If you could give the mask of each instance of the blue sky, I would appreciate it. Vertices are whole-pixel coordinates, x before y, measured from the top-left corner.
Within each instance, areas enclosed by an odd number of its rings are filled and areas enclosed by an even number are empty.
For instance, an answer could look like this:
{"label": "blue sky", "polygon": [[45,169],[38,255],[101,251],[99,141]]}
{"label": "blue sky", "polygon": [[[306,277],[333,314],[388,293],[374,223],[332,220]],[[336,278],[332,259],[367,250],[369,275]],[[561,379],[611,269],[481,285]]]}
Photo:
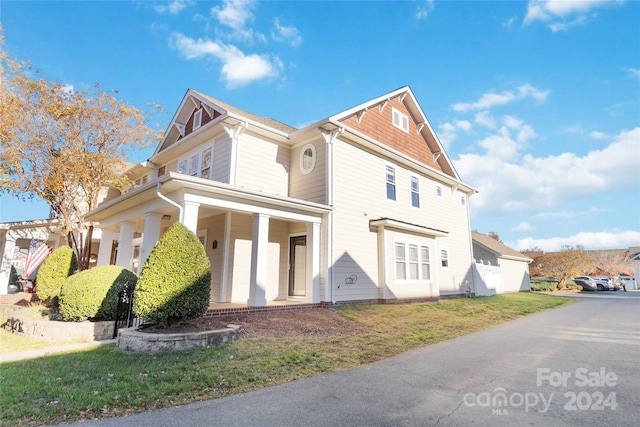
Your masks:
{"label": "blue sky", "polygon": [[[589,249],[640,247],[640,1],[495,1],[317,2],[191,1],[45,2],[0,0],[0,21],[4,27],[5,47],[13,57],[28,60],[50,80],[65,83],[80,91],[99,82],[104,89],[117,89],[121,98],[142,109],[149,101],[164,105],[167,113],[155,119],[166,126],[188,88],[193,88],[259,115],[272,117],[299,128],[409,84],[463,180],[480,191],[470,199],[472,229],[485,233],[496,231],[504,242],[518,250],[536,246],[548,251],[567,245],[583,245]],[[45,218],[49,211],[43,203],[25,203],[2,194],[0,201],[0,222]],[[132,153],[131,161],[142,161],[153,152]]]}

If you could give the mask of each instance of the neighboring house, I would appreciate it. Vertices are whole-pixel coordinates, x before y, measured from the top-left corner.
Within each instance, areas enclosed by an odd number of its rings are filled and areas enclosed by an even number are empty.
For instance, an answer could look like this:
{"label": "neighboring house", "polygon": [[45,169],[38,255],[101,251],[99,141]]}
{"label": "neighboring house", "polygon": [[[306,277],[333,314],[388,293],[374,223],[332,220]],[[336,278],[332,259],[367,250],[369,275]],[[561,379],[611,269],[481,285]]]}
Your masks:
{"label": "neighboring house", "polygon": [[[472,232],[473,246],[473,255],[477,264],[476,269],[481,277],[486,277],[483,273],[496,275],[496,281],[475,279],[476,294],[487,294],[486,290],[494,289],[496,293],[503,293],[527,291],[531,291],[529,269],[529,265],[533,260],[487,235],[476,232]],[[489,286],[484,285],[485,293],[481,287],[483,282],[490,282]],[[487,266],[499,267],[498,269],[492,268]]]}
{"label": "neighboring house", "polygon": [[476,190],[462,182],[409,87],[404,87],[300,129],[241,110],[191,89],[187,91],[162,140],[146,165],[148,175],[139,186],[100,205],[85,218],[99,223],[103,233],[98,254],[98,265],[113,263],[139,272],[155,243],[173,222],[180,221],[201,239],[212,265],[211,306],[219,307],[219,303],[238,303],[249,306],[302,302],[311,303],[353,301],[393,301],[399,299],[435,299],[445,295],[463,294],[473,279],[471,239],[468,199]]}
{"label": "neighboring house", "polygon": [[36,239],[44,241],[47,245],[54,249],[61,245],[66,244],[66,240],[63,234],[60,234],[60,229],[59,222],[54,219],[49,219],[45,220],[37,220],[0,223],[0,295],[8,293],[8,287],[11,277],[12,266],[16,274],[21,274],[30,245],[32,239]]}
{"label": "neighboring house", "polygon": [[[64,228],[51,211],[50,218],[41,220],[32,220],[0,223],[0,294],[7,294],[11,278],[11,267],[13,266],[16,274],[21,275],[32,239],[40,240],[46,243],[50,248],[55,249],[68,243]],[[127,174],[130,180],[135,184],[141,184],[147,177],[146,170],[143,165],[125,162],[122,168],[123,173]],[[90,256],[90,265],[95,266],[101,233],[99,228],[92,233]],[[104,187],[98,194],[99,202],[119,196],[121,191]],[[86,212],[89,206],[79,194],[75,204]],[[78,236],[79,241],[83,241],[82,236]]]}

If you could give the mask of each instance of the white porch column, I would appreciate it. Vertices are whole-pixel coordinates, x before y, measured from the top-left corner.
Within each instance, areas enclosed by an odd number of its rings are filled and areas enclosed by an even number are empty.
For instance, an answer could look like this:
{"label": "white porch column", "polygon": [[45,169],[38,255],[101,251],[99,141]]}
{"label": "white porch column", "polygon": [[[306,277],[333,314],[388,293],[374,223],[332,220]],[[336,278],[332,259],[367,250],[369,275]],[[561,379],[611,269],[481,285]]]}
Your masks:
{"label": "white porch column", "polygon": [[159,240],[160,236],[162,216],[161,213],[149,212],[145,214],[145,218],[141,251],[139,264],[137,274],[139,274],[151,251]]}
{"label": "white porch column", "polygon": [[231,298],[231,290],[229,281],[230,257],[231,233],[232,212],[225,212],[224,235],[222,245],[222,264],[220,292],[219,298],[220,302],[230,302]]}
{"label": "white porch column", "polygon": [[307,223],[307,228],[306,237],[307,241],[306,262],[306,295],[311,303],[320,303],[320,223],[312,222],[314,223]]}
{"label": "white porch column", "polygon": [[266,306],[265,294],[267,282],[267,266],[268,244],[269,222],[269,215],[263,214],[253,214],[252,239],[252,249],[249,298],[247,302],[248,306]]}
{"label": "white porch column", "polygon": [[10,230],[0,239],[0,252],[1,256],[0,263],[0,295],[8,293],[8,287],[13,257],[14,255],[16,239],[15,239]]}
{"label": "white porch column", "polygon": [[97,261],[97,265],[102,266],[109,265],[111,260],[111,253],[113,245],[114,235],[114,231],[106,229],[101,229],[101,236],[99,246]]}
{"label": "white porch column", "polygon": [[116,259],[116,265],[120,266],[127,269],[131,269],[131,260],[133,249],[134,223],[124,221],[120,223],[120,228],[118,244],[118,251]]}
{"label": "white porch column", "polygon": [[188,201],[184,201],[184,212],[183,225],[184,225],[195,234],[197,233],[198,215],[199,208],[200,204],[198,203]]}

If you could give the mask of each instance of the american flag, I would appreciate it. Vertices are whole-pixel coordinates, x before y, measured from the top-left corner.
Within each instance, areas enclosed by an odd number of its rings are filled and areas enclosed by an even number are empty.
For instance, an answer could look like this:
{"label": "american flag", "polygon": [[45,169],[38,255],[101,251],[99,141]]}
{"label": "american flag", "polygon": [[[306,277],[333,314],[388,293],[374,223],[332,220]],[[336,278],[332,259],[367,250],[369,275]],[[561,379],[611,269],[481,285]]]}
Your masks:
{"label": "american flag", "polygon": [[52,249],[42,241],[36,239],[32,239],[30,245],[24,270],[23,269],[22,277],[26,279],[32,274],[50,253]]}

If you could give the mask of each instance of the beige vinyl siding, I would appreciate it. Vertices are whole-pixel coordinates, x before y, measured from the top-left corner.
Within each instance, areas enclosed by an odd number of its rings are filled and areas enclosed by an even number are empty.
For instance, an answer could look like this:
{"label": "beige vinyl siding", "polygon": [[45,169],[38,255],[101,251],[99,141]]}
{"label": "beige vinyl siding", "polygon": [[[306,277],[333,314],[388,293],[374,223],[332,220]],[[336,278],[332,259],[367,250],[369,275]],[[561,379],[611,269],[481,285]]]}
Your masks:
{"label": "beige vinyl siding", "polygon": [[289,183],[288,171],[290,163],[290,152],[288,147],[274,142],[258,138],[250,134],[242,134],[239,139],[236,178],[236,184],[239,186],[268,193],[287,196]]}
{"label": "beige vinyl siding", "polygon": [[[252,234],[252,215],[234,214],[232,218],[231,229],[230,263],[232,267],[229,272],[230,278],[230,285],[233,289],[230,302],[239,303],[246,303],[249,297],[251,262]],[[271,219],[269,226],[268,260],[267,275],[267,285],[265,296],[267,300],[281,299],[286,298],[287,283],[288,249],[288,225],[284,222]]]}
{"label": "beige vinyl siding", "polygon": [[231,148],[231,140],[228,136],[217,138],[214,144],[214,150],[212,166],[212,180],[224,183],[230,183],[230,176]]}
{"label": "beige vinyl siding", "polygon": [[300,167],[300,157],[303,150],[308,144],[302,144],[293,148],[291,152],[290,177],[289,186],[289,196],[318,203],[326,203],[326,143],[320,138],[309,143],[315,147],[316,155],[316,161],[314,169],[309,174],[303,174]]}
{"label": "beige vinyl siding", "polygon": [[[441,293],[464,293],[465,280],[471,281],[471,243],[467,207],[462,205],[451,188],[443,184],[443,198],[436,197],[434,180],[398,164],[388,163],[380,156],[363,150],[338,139],[334,144],[334,256],[336,288],[336,299],[341,300],[378,298],[383,295],[383,278],[379,277],[377,232],[369,229],[369,221],[381,218],[389,218],[448,232],[447,237],[437,237],[432,252],[432,275]],[[390,164],[396,168],[396,202],[386,200],[385,164]],[[419,176],[420,190],[420,209],[411,206],[410,178],[411,174]],[[440,267],[440,250],[443,246],[448,248],[450,266],[447,270]],[[355,273],[358,279],[356,284],[345,284],[344,279]]]}
{"label": "beige vinyl siding", "polygon": [[[207,230],[207,244],[205,250],[211,264],[211,285],[210,302],[221,302],[220,288],[222,271],[222,257],[223,253],[222,244],[224,237],[224,215],[218,215],[202,219],[198,223],[198,230]],[[212,242],[218,241],[217,249],[212,249]]]}

